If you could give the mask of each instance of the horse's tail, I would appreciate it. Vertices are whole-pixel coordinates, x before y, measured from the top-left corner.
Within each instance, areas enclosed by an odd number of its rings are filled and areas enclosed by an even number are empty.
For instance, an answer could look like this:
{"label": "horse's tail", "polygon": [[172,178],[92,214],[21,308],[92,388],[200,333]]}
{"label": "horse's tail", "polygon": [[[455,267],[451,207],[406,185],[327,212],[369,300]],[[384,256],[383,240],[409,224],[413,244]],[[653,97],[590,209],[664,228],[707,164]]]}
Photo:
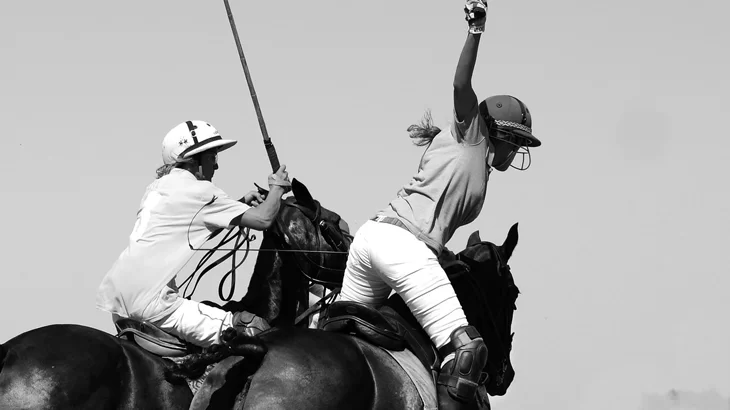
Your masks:
{"label": "horse's tail", "polygon": [[214,345],[202,353],[190,355],[179,361],[174,363],[170,363],[165,371],[165,379],[169,382],[177,384],[185,384],[187,379],[196,379],[202,376],[210,364],[217,363],[226,358],[232,356],[244,356],[249,364],[256,363],[256,368],[268,350],[261,339],[241,334],[237,335],[235,329],[228,329],[223,333],[222,338],[225,344],[218,345]]}

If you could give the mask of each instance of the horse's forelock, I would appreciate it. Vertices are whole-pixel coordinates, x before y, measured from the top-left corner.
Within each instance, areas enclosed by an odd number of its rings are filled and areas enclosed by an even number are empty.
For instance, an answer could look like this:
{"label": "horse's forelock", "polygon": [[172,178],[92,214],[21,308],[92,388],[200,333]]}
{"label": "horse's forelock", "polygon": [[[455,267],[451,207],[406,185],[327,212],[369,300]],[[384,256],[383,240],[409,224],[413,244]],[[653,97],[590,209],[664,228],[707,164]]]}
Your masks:
{"label": "horse's forelock", "polygon": [[485,263],[491,260],[498,261],[497,248],[492,242],[481,241],[479,242],[470,243],[460,254],[462,257],[466,257],[478,263]]}

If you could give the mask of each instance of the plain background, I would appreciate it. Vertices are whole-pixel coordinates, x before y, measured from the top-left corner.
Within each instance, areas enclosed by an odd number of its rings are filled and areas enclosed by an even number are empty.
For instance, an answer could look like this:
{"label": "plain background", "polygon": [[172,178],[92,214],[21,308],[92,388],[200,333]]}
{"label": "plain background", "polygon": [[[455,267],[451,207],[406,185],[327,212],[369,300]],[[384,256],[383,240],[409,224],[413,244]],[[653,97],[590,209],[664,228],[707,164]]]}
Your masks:
{"label": "plain background", "polygon": [[[478,229],[483,238],[500,244],[512,223],[519,222],[520,242],[510,263],[521,293],[513,326],[516,333],[512,358],[518,376],[506,396],[492,400],[502,410],[542,408],[579,409],[651,408],[646,394],[663,394],[672,389],[730,396],[729,263],[728,142],[728,6],[725,2],[660,0],[597,2],[562,0],[492,1],[473,82],[480,100],[492,94],[512,94],[523,100],[532,111],[534,132],[545,144],[533,151],[533,165],[526,173],[513,170],[491,176],[485,208],[476,222],[459,230],[448,246],[461,251],[469,234]],[[222,2],[164,1],[46,1],[6,1],[0,7],[0,111],[2,118],[2,280],[0,284],[0,342],[36,327],[54,323],[79,323],[113,332],[110,316],[95,309],[95,289],[126,244],[145,185],[153,180],[163,136],[172,126],[189,119],[205,119],[240,144],[222,154],[215,183],[235,197],[265,183],[269,168],[255,116]],[[269,132],[291,176],[304,182],[318,200],[347,219],[353,231],[387,203],[415,171],[423,149],[413,146],[405,130],[430,108],[436,123],[445,129],[452,116],[452,77],[466,33],[461,1],[290,2],[234,1],[232,6]],[[195,298],[216,300],[217,278],[210,277]]]}

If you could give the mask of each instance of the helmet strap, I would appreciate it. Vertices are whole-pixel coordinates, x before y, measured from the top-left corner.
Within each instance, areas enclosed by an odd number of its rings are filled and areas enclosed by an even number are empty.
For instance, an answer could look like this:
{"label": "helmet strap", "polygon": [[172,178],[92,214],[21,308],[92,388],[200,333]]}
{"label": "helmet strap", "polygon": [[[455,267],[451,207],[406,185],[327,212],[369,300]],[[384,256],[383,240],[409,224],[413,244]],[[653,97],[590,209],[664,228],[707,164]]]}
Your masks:
{"label": "helmet strap", "polygon": [[193,145],[198,144],[198,138],[197,138],[195,130],[197,129],[197,126],[192,123],[192,121],[186,121],[186,124],[190,133],[194,143]]}
{"label": "helmet strap", "polygon": [[[529,147],[516,144],[513,142],[496,136],[493,138],[501,141],[501,142],[509,144],[517,148],[514,155],[513,155],[509,165],[512,168],[523,171],[528,169],[531,164],[531,154],[529,150]],[[521,163],[518,167],[514,163],[514,161],[517,157],[517,155],[521,155]],[[504,163],[500,164],[489,164],[493,167],[498,167],[504,165]],[[527,156],[527,158],[524,157]],[[493,162],[493,156],[492,159]]]}

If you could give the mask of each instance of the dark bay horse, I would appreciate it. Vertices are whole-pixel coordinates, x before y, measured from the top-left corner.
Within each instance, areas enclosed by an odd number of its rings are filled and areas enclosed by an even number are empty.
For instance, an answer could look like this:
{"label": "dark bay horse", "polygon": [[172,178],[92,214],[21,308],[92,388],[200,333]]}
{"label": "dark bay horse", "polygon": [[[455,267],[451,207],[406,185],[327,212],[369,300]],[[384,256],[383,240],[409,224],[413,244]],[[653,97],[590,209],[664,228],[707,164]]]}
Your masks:
{"label": "dark bay horse", "polygon": [[[321,330],[287,327],[260,335],[268,350],[257,369],[251,371],[251,366],[245,366],[246,358],[240,361],[241,368],[231,367],[226,379],[231,388],[221,387],[202,408],[230,408],[250,410],[293,409],[351,409],[355,410],[394,409],[422,409],[424,405],[415,386],[399,364],[385,351],[349,334],[326,332]],[[465,250],[456,255],[456,262],[441,261],[452,283],[470,324],[478,328],[489,350],[488,361],[484,370],[489,375],[486,384],[481,386],[471,409],[490,409],[488,395],[504,395],[515,376],[510,357],[512,342],[511,325],[517,297],[519,292],[507,263],[517,243],[518,236],[516,223],[501,246],[481,241],[478,232],[473,233]],[[388,299],[388,305],[409,321],[413,327],[421,329],[401,298],[395,295]]]}
{"label": "dark bay horse", "polygon": [[[133,343],[93,328],[70,324],[59,324],[30,330],[0,345],[0,410],[41,409],[188,409],[193,395],[185,383],[172,383],[165,377],[172,363],[142,349]],[[229,310],[245,309],[265,318],[274,326],[293,325],[295,317],[307,308],[309,281],[329,286],[341,280],[346,256],[346,225],[337,214],[322,207],[311,196],[304,185],[293,180],[294,198],[287,198],[277,217],[276,227],[264,233],[261,248],[271,250],[259,254],[246,296],[239,302],[230,302],[223,307]],[[261,352],[260,342],[252,338],[251,343],[239,345],[236,353],[255,356]],[[279,276],[299,270],[307,274],[294,277]],[[287,250],[308,250],[313,254],[286,253]]]}

